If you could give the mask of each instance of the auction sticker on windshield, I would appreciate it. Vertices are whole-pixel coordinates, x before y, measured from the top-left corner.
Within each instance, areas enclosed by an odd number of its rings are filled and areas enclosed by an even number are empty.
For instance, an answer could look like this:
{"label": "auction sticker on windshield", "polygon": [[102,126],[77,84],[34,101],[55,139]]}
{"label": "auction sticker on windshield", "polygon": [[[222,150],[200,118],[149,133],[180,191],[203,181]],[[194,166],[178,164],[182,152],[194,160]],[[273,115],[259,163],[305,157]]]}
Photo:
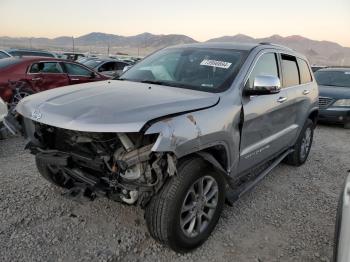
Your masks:
{"label": "auction sticker on windshield", "polygon": [[227,69],[233,64],[231,63],[222,61],[210,60],[204,59],[206,60],[203,60],[200,64],[200,65],[214,67],[222,68]]}

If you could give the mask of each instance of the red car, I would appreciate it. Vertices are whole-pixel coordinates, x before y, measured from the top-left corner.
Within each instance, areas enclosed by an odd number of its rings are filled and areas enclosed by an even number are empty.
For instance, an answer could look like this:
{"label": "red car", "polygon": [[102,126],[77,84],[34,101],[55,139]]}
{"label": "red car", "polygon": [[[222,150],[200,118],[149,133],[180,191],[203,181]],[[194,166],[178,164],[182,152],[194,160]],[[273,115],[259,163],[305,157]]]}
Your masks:
{"label": "red car", "polygon": [[39,57],[32,57],[14,58],[0,59],[0,97],[6,102],[13,106],[17,104],[19,100],[28,95],[50,89],[69,85],[110,79],[109,78],[81,64],[70,61],[53,58]]}

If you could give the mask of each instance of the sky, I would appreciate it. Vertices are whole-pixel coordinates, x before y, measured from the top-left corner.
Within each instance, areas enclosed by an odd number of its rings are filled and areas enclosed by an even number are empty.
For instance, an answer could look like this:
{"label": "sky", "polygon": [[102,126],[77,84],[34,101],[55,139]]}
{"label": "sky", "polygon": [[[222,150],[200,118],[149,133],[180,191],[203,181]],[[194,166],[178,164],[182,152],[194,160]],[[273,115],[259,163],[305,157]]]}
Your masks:
{"label": "sky", "polygon": [[337,42],[342,45],[350,47],[350,0],[225,0],[103,0],[0,0],[0,36],[23,37],[47,37],[52,38],[65,35],[77,37],[92,32],[101,32],[128,36],[146,32],[157,34],[185,34],[199,41],[203,41],[225,35],[234,35],[240,33],[255,37],[264,37],[278,34],[283,36],[300,35],[317,40],[325,40]]}

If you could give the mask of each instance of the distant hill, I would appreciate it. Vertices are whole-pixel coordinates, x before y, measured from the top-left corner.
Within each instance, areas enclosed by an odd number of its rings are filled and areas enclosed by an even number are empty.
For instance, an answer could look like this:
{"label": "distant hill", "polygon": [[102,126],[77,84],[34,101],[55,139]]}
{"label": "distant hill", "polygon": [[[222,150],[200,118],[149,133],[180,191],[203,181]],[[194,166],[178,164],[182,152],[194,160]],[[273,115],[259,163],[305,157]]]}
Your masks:
{"label": "distant hill", "polygon": [[334,42],[326,41],[318,41],[309,39],[298,35],[294,35],[285,37],[278,35],[273,35],[269,37],[263,38],[253,38],[249,36],[240,34],[232,36],[225,36],[208,40],[207,42],[251,42],[256,43],[267,42],[279,44],[289,47],[303,54],[308,57],[312,64],[333,65],[350,65],[350,47],[344,47]]}
{"label": "distant hill", "polygon": [[[145,33],[133,36],[122,36],[97,32],[93,32],[73,39],[76,46],[107,46],[107,45],[124,48],[131,47],[144,47],[158,49],[166,46],[178,44],[195,43],[196,41],[188,36],[172,34],[168,35],[156,35],[148,33]],[[44,46],[51,47],[72,47],[73,42],[72,37],[63,36],[52,39],[46,38],[20,38],[0,37],[0,45],[7,46],[20,46],[24,44],[28,47],[29,44],[33,47],[40,47]]]}
{"label": "distant hill", "polygon": [[[172,45],[194,43],[198,42],[190,37],[183,35],[174,34],[164,35],[157,35],[149,33],[144,33],[133,36],[123,36],[98,32],[94,32],[75,38],[74,43],[76,49],[82,51],[91,51],[104,53],[108,50],[112,53],[121,52],[125,52],[133,54],[147,54],[155,50]],[[283,37],[279,35],[273,35],[269,37],[261,38],[255,38],[242,34],[238,34],[231,36],[224,36],[208,40],[208,42],[252,42],[256,43],[263,42],[268,42],[285,45],[306,55],[313,64],[332,65],[350,65],[350,48],[342,46],[334,42],[326,41],[318,41],[310,39],[297,35]],[[41,49],[58,50],[71,50],[73,44],[73,37],[63,36],[51,39],[47,38],[24,38],[0,37],[0,47],[7,48],[12,47],[16,48],[23,47],[29,47]]]}

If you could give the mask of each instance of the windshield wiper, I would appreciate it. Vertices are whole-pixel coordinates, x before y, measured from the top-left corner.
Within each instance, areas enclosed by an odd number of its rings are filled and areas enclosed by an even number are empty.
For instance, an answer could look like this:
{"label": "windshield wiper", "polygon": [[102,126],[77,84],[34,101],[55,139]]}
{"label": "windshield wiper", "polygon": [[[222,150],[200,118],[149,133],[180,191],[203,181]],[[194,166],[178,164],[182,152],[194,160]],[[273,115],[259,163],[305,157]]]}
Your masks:
{"label": "windshield wiper", "polygon": [[169,83],[163,81],[153,80],[143,80],[139,82],[144,83],[153,84],[160,85],[169,85]]}

